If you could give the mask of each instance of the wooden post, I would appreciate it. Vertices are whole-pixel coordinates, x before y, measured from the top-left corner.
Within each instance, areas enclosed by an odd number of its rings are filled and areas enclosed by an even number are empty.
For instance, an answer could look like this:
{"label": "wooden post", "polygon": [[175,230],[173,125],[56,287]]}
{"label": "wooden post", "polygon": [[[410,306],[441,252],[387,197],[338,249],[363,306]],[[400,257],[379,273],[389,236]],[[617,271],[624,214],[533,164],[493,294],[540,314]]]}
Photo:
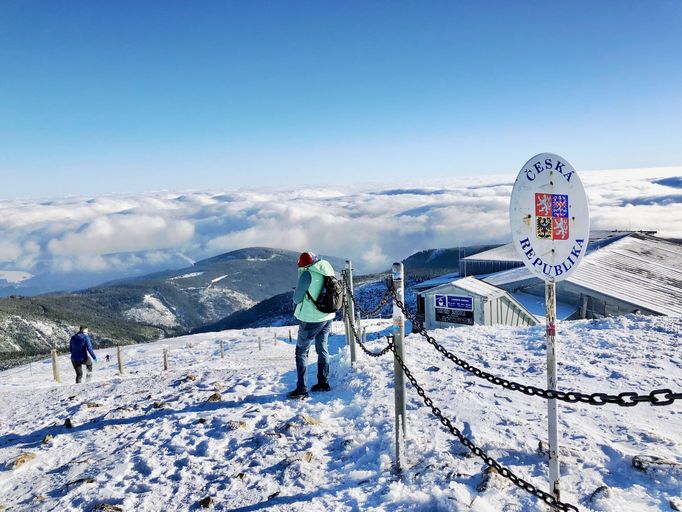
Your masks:
{"label": "wooden post", "polygon": [[292,338],[291,329],[289,329],[288,334],[289,338],[289,342],[291,345],[292,341]]}
{"label": "wooden post", "polygon": [[276,346],[277,342],[277,337],[276,333],[273,333],[273,342]]}
{"label": "wooden post", "polygon": [[258,338],[258,350],[261,351],[262,349],[262,341],[260,335]]}
{"label": "wooden post", "polygon": [[220,343],[220,355],[221,359],[224,359],[224,342],[221,338]]}
{"label": "wooden post", "polygon": [[163,364],[164,370],[168,370],[168,350],[169,349],[165,348],[163,350]]}
{"label": "wooden post", "polygon": [[124,370],[124,365],[122,351],[121,346],[117,346],[117,354],[118,366],[119,374],[123,376]]}
{"label": "wooden post", "polygon": [[61,383],[60,373],[57,358],[57,352],[54,348],[51,351],[52,364],[53,374],[54,379],[57,383]]}

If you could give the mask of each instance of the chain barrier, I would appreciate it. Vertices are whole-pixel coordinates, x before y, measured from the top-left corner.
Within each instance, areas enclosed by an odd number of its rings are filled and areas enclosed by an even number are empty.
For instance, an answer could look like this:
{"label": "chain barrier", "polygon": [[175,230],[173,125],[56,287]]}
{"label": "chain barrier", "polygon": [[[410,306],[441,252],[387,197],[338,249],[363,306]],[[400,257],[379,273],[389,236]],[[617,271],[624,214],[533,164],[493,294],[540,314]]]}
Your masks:
{"label": "chain barrier", "polygon": [[588,394],[575,391],[561,391],[542,388],[530,385],[526,385],[499,377],[475,367],[446,349],[433,338],[424,327],[423,323],[410,315],[404,303],[397,299],[394,291],[390,287],[388,290],[391,294],[397,306],[418,330],[419,334],[423,337],[438,351],[445,357],[464,370],[495,385],[530,396],[538,396],[544,399],[553,399],[569,403],[582,403],[595,406],[602,406],[608,404],[612,404],[623,407],[632,407],[642,403],[648,403],[654,406],[665,406],[673,404],[677,400],[682,400],[682,393],[675,393],[669,389],[657,389],[647,394],[641,395],[635,392],[623,392],[616,395],[605,393],[596,393]]}
{"label": "chain barrier", "polygon": [[387,288],[379,302],[374,308],[370,310],[366,310],[361,306],[359,302],[351,291],[349,285],[344,278],[344,284],[345,292],[346,296],[350,298],[351,302],[357,311],[359,311],[361,315],[367,318],[374,316],[382,310],[382,308],[390,302],[391,294],[391,290]]}
{"label": "chain barrier", "polygon": [[523,479],[515,474],[508,468],[502,465],[496,460],[487,454],[463,434],[460,430],[455,427],[450,419],[442,413],[441,409],[435,406],[432,399],[426,395],[426,393],[402,359],[396,352],[394,343],[389,336],[389,348],[394,354],[396,360],[401,367],[405,375],[424,402],[426,406],[430,408],[433,415],[437,417],[442,425],[446,427],[450,432],[454,436],[475,455],[484,461],[487,465],[492,467],[503,477],[511,481],[513,484],[538,498],[548,505],[562,512],[570,511],[579,512],[578,508],[570,504],[561,501],[552,495],[538,488],[533,484]]}
{"label": "chain barrier", "polygon": [[[362,340],[362,336],[358,333],[357,328],[350,315],[348,315],[348,319],[350,330],[355,340],[360,347],[368,356],[376,358],[380,357],[384,355],[390,351],[390,344],[389,344],[381,350],[377,352],[373,352],[368,349],[364,344]],[[348,304],[346,300],[345,302],[346,306]]]}

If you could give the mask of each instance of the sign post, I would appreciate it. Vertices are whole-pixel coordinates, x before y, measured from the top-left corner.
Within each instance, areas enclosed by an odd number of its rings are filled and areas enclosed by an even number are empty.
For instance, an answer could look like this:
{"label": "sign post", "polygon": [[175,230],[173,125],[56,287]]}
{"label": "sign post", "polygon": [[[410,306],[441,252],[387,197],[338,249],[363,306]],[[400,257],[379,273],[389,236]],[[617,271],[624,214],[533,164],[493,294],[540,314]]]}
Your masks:
{"label": "sign post", "polygon": [[[530,159],[519,172],[513,188],[510,205],[510,221],[513,243],[521,259],[529,270],[545,281],[547,360],[547,385],[550,390],[558,390],[557,366],[556,297],[556,283],[566,278],[575,270],[585,254],[589,241],[589,213],[587,199],[581,180],[575,170],[564,158],[552,153],[542,153]],[[548,432],[550,492],[560,500],[560,483],[558,429],[558,407],[555,399],[548,399]]]}

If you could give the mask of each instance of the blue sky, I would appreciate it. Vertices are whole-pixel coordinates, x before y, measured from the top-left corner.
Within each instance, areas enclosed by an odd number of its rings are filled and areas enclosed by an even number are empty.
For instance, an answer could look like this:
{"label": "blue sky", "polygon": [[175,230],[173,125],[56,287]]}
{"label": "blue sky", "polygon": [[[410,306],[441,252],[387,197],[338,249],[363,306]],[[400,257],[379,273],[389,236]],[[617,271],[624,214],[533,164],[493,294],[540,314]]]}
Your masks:
{"label": "blue sky", "polygon": [[299,1],[201,2],[6,1],[0,2],[0,171],[3,177],[2,197],[198,189],[396,181],[516,172],[529,157],[541,151],[559,152],[579,170],[678,165],[682,163],[682,64],[682,3],[676,1],[524,2]]}

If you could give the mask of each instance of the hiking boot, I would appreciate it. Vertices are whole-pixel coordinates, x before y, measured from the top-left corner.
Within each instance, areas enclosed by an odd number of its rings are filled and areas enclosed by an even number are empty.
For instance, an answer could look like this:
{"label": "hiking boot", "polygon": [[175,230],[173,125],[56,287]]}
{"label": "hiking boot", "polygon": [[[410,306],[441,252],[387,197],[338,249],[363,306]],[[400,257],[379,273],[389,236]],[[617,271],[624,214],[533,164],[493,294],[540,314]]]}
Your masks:
{"label": "hiking boot", "polygon": [[305,390],[295,389],[287,394],[287,397],[293,399],[300,399],[307,398],[309,393]]}
{"label": "hiking boot", "polygon": [[331,391],[331,388],[329,384],[325,382],[326,383],[318,383],[314,385],[311,387],[311,391],[316,392],[326,392]]}

